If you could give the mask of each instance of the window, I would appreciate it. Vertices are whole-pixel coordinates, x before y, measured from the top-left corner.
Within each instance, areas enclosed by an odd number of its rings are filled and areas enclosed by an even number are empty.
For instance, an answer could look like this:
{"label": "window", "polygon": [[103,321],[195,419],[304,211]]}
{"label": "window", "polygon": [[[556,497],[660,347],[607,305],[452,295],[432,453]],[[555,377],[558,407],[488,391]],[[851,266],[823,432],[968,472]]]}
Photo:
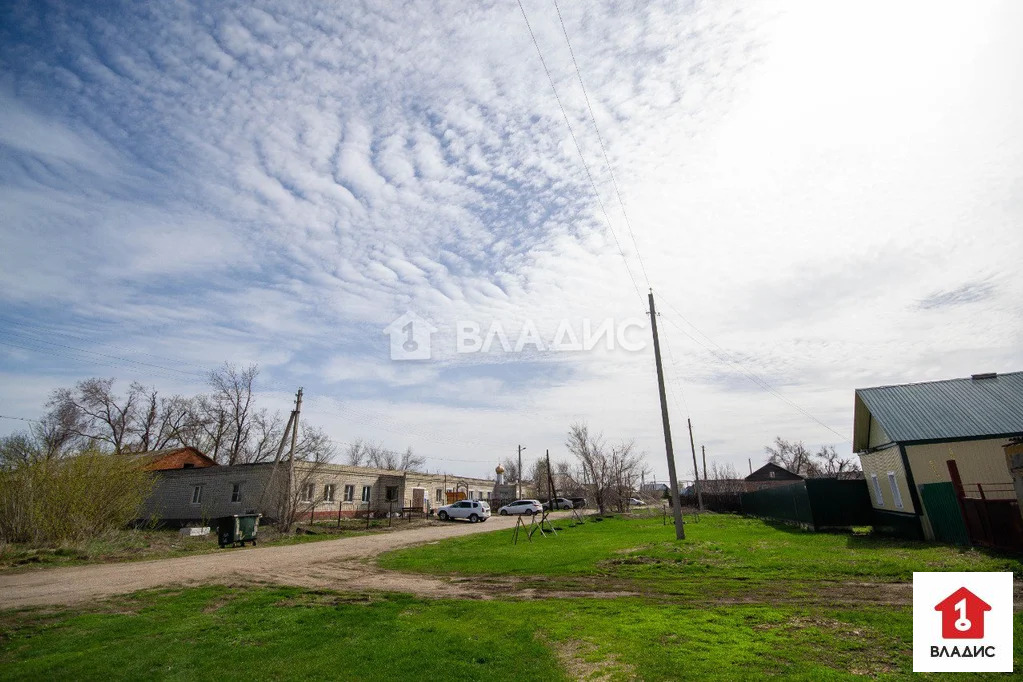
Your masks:
{"label": "window", "polygon": [[386,501],[394,501],[398,499],[398,486],[387,486],[385,490],[386,496]]}
{"label": "window", "polygon": [[773,479],[776,478],[776,472],[772,471],[770,472],[769,473],[769,478]]}
{"label": "window", "polygon": [[469,499],[475,499],[475,491],[468,491],[468,495]]}
{"label": "window", "polygon": [[362,496],[361,498],[362,502],[368,503],[371,498],[371,486],[362,486]]}
{"label": "window", "polygon": [[309,483],[302,486],[300,494],[300,501],[307,502],[313,501],[315,493],[315,484]]}
{"label": "window", "polygon": [[202,490],[203,486],[199,485],[195,485],[193,491],[192,500],[192,504],[200,504],[202,500]]}
{"label": "window", "polygon": [[344,495],[343,500],[346,502],[352,502],[354,499],[354,485],[344,485]]}
{"label": "window", "polygon": [[324,493],[323,500],[329,502],[334,502],[335,498],[335,484],[326,484],[324,487]]}
{"label": "window", "polygon": [[887,475],[892,492],[895,507],[902,509],[903,507],[903,503],[896,479],[895,471],[889,471]]}
{"label": "window", "polygon": [[435,498],[437,502],[442,502],[443,500],[443,489],[436,489],[436,496]]}
{"label": "window", "polygon": [[240,483],[232,483],[232,488],[231,503],[241,503],[241,487]]}
{"label": "window", "polygon": [[489,501],[491,500],[491,491],[487,491],[486,494],[486,500]]}
{"label": "window", "polygon": [[876,506],[883,507],[884,503],[881,486],[878,478],[876,474],[871,474],[871,479],[875,497]]}

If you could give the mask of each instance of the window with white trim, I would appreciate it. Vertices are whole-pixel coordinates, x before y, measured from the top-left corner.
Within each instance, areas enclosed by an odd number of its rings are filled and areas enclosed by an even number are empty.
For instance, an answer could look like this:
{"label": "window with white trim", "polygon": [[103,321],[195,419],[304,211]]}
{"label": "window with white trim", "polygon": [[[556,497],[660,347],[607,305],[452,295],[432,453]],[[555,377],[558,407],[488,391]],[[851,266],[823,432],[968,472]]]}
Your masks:
{"label": "window with white trim", "polygon": [[354,499],[354,485],[344,485],[344,492],[343,501],[348,502],[352,502]]}
{"label": "window with white trim", "polygon": [[309,483],[303,485],[300,492],[300,501],[307,502],[313,501],[315,494],[315,483]]}
{"label": "window with white trim", "polygon": [[895,507],[902,509],[903,507],[903,501],[897,483],[895,471],[889,471],[887,474],[893,497]]}
{"label": "window with white trim", "polygon": [[202,500],[202,485],[195,485],[193,491],[192,500],[192,504],[200,504]]}
{"label": "window with white trim", "polygon": [[335,498],[335,484],[326,484],[324,487],[324,495],[323,499],[327,502],[334,502]]}
{"label": "window with white trim", "polygon": [[880,507],[884,507],[884,500],[880,483],[877,474],[871,474],[871,478],[875,499],[876,506]]}
{"label": "window with white trim", "polygon": [[233,483],[232,486],[231,503],[241,503],[241,483]]}
{"label": "window with white trim", "polygon": [[366,503],[370,502],[371,498],[371,486],[362,486],[362,492],[361,501]]}

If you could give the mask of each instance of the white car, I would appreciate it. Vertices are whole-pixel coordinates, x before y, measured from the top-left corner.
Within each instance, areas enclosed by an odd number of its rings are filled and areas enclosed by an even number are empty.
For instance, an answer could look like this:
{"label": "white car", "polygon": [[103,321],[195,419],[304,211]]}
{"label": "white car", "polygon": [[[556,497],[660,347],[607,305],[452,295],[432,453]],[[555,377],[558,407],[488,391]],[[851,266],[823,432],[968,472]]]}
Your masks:
{"label": "white car", "polygon": [[645,502],[637,498],[630,498],[627,503],[631,506],[645,506]]}
{"label": "white car", "polygon": [[486,521],[491,515],[491,511],[489,506],[485,501],[467,500],[464,500],[448,505],[440,507],[437,511],[437,516],[439,520],[444,521],[451,519],[461,518],[466,519],[473,523]]}
{"label": "white car", "polygon": [[497,512],[501,515],[509,515],[522,514],[531,516],[542,512],[543,508],[539,500],[533,499],[518,500],[501,507]]}

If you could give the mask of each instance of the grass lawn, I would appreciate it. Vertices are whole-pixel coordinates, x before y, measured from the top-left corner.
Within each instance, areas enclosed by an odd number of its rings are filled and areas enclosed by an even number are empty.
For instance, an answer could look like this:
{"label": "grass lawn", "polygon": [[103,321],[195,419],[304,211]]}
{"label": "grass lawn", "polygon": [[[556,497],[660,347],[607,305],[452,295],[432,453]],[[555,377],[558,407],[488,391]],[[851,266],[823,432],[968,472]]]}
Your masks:
{"label": "grass lawn", "polygon": [[[377,680],[557,680],[578,678],[670,680],[684,679],[741,680],[777,675],[796,680],[850,679],[867,674],[888,680],[911,677],[911,619],[909,613],[872,609],[812,611],[797,607],[748,605],[703,609],[641,599],[573,599],[522,601],[423,600],[401,595],[342,595],[287,588],[238,589],[216,586],[179,591],[142,593],[84,611],[64,612],[29,611],[0,613],[0,679],[290,679],[301,678]],[[1023,620],[1016,616],[1016,658],[1021,661]]]}
{"label": "grass lawn", "polygon": [[534,535],[533,542],[512,543],[512,531],[474,535],[384,554],[378,562],[386,568],[405,571],[448,574],[574,577],[581,576],[597,577],[669,593],[688,588],[700,591],[738,589],[749,591],[754,584],[783,583],[796,590],[823,581],[863,581],[878,582],[911,581],[913,571],[1010,571],[1023,576],[1021,560],[987,552],[848,533],[818,533],[727,514],[702,514],[698,522],[691,515],[686,525],[687,540],[676,542],[672,525],[664,526],[660,517],[611,518],[574,525],[563,519],[556,524],[563,529],[555,538]]}
{"label": "grass lawn", "polygon": [[[381,561],[388,568],[474,576],[499,575],[510,581],[586,581],[592,586],[637,588],[638,596],[472,600],[431,600],[395,594],[350,594],[277,587],[203,587],[172,591],[152,591],[68,611],[33,609],[0,613],[0,679],[87,678],[239,679],[330,678],[369,680],[485,679],[489,682],[568,679],[647,680],[755,680],[770,676],[799,680],[911,678],[912,616],[899,582],[909,580],[913,570],[985,570],[1022,572],[1019,560],[988,553],[847,534],[816,534],[733,516],[709,514],[687,525],[688,540],[678,544],[659,518],[607,519],[565,528],[558,536],[512,545],[508,529],[448,540],[386,554]],[[850,600],[873,586],[899,587],[899,598],[889,603]],[[1015,659],[1023,662],[1023,614],[1015,614]],[[994,679],[997,675],[956,675],[931,679]],[[765,590],[774,583],[788,586],[782,593]],[[822,592],[836,595],[831,601],[817,598]]]}

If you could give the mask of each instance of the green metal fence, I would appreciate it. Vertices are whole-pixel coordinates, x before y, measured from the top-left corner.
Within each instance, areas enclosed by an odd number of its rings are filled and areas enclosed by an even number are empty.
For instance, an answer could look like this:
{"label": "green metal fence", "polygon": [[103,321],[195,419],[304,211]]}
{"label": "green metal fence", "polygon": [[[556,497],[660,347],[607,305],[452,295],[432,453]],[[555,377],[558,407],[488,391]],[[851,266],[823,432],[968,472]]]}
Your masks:
{"label": "green metal fence", "polygon": [[817,530],[824,528],[871,525],[873,519],[871,505],[866,485],[863,480],[811,479],[793,484],[767,488],[741,495],[743,514],[794,523]]}
{"label": "green metal fence", "polygon": [[970,542],[966,526],[963,519],[961,509],[957,500],[953,484],[949,482],[941,482],[920,485],[921,499],[931,525],[936,540],[961,546],[969,546]]}

